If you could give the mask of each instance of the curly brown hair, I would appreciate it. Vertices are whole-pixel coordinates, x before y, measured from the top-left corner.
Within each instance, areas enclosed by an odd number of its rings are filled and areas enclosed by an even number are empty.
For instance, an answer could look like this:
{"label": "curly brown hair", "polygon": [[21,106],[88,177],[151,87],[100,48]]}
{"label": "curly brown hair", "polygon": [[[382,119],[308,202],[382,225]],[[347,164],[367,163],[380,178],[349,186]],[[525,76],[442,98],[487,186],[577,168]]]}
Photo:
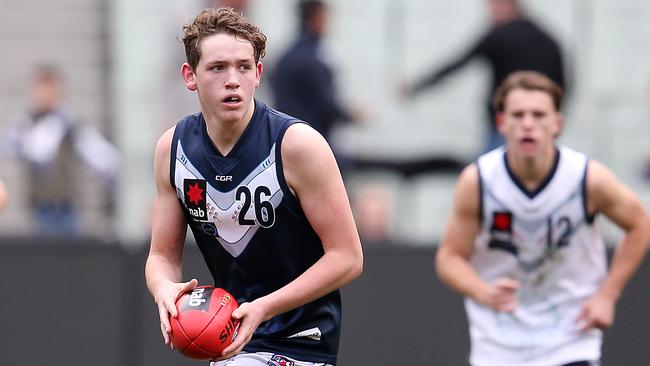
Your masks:
{"label": "curly brown hair", "polygon": [[200,45],[203,39],[212,35],[223,33],[241,38],[250,42],[254,50],[254,58],[256,63],[265,56],[267,38],[258,27],[252,24],[245,19],[243,15],[231,8],[224,7],[218,9],[210,8],[203,11],[191,22],[183,26],[182,40],[184,44],[187,62],[194,70],[198,64],[201,56]]}
{"label": "curly brown hair", "polygon": [[562,88],[556,83],[546,76],[538,72],[532,71],[517,71],[509,75],[500,85],[495,92],[492,102],[494,107],[497,112],[503,112],[505,108],[505,100],[508,94],[514,89],[535,90],[544,92],[550,95],[553,101],[556,111],[560,111],[562,106],[562,100],[564,92]]}

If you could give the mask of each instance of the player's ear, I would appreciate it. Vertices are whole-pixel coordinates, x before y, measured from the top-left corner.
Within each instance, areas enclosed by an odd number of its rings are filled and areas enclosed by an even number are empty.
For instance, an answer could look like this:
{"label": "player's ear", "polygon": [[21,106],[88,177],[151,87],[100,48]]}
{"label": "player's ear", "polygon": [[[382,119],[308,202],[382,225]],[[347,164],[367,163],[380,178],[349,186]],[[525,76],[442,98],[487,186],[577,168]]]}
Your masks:
{"label": "player's ear", "polygon": [[256,68],[256,82],[255,86],[257,87],[260,85],[261,77],[261,76],[263,72],[263,66],[262,62],[258,62]]}
{"label": "player's ear", "polygon": [[184,63],[181,67],[181,74],[184,82],[187,88],[191,91],[196,91],[197,87],[196,82],[196,74],[195,74],[193,69],[192,68],[188,63]]}
{"label": "player's ear", "polygon": [[502,134],[506,133],[505,132],[504,127],[504,113],[502,112],[496,112],[495,117],[495,123],[498,131]]}
{"label": "player's ear", "polygon": [[558,137],[561,133],[563,129],[564,122],[564,118],[562,113],[558,111],[557,114],[555,125],[555,128],[554,137]]}

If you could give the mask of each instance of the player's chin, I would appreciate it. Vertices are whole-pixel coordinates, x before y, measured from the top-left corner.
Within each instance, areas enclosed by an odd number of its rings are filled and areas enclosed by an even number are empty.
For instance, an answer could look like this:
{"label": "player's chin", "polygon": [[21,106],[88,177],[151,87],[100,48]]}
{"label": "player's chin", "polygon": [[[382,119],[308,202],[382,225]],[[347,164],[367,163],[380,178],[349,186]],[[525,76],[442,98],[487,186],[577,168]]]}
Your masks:
{"label": "player's chin", "polygon": [[230,109],[232,110],[227,110],[223,111],[220,114],[220,120],[227,123],[233,123],[237,122],[241,120],[244,114],[244,112],[240,110],[234,110]]}
{"label": "player's chin", "polygon": [[522,155],[527,156],[534,156],[538,151],[538,143],[534,141],[527,141],[523,142],[523,141],[518,144],[518,146],[519,150]]}

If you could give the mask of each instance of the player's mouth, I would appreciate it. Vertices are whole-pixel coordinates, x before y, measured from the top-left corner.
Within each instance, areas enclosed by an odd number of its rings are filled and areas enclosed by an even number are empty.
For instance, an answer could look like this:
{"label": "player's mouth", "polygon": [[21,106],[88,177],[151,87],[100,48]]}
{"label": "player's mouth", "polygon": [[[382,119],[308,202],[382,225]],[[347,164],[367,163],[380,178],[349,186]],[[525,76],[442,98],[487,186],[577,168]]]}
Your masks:
{"label": "player's mouth", "polygon": [[534,138],[530,137],[524,137],[520,139],[520,145],[523,147],[532,147],[536,144],[536,140]]}
{"label": "player's mouth", "polygon": [[236,94],[232,94],[228,95],[224,98],[222,100],[223,103],[229,106],[234,106],[232,107],[238,106],[241,102],[242,104],[243,99],[242,97]]}

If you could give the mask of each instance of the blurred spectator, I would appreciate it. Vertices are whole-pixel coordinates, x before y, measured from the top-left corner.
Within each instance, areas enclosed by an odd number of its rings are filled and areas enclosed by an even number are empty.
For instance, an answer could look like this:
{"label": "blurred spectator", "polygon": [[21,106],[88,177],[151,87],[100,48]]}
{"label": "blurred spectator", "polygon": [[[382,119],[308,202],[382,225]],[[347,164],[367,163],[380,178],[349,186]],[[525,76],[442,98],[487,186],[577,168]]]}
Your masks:
{"label": "blurred spectator", "polygon": [[[332,128],[336,122],[344,122],[363,119],[359,113],[353,113],[341,104],[338,99],[338,94],[335,84],[335,73],[326,59],[321,42],[327,31],[328,19],[328,7],[323,1],[315,0],[298,1],[298,10],[300,22],[300,30],[297,39],[280,58],[275,68],[271,73],[271,84],[275,102],[275,106],[278,110],[306,121],[323,135],[326,139],[330,140]],[[335,143],[329,140],[335,150]]]}
{"label": "blurred spectator", "polygon": [[73,235],[78,233],[79,226],[77,210],[81,193],[80,186],[83,182],[79,174],[80,161],[86,164],[107,183],[112,182],[118,168],[119,158],[116,149],[95,130],[89,126],[82,124],[76,114],[65,101],[61,76],[53,66],[42,66],[36,69],[31,85],[31,104],[29,110],[19,115],[11,122],[8,135],[10,151],[27,164],[29,174],[27,183],[30,209],[39,234],[46,235]]}
{"label": "blurred spectator", "polygon": [[375,183],[364,183],[357,192],[353,201],[353,210],[358,231],[363,245],[366,246],[387,245],[391,244],[390,234],[390,230],[393,218],[393,214],[394,204],[392,195],[390,191],[382,185]]}
{"label": "blurred spectator", "polygon": [[499,84],[512,72],[520,70],[533,70],[544,74],[564,88],[565,80],[561,50],[557,42],[535,23],[524,15],[518,0],[488,0],[491,27],[482,35],[476,43],[458,57],[409,86],[404,87],[403,94],[409,97],[414,96],[426,89],[437,84],[447,76],[458,70],[474,58],[481,58],[488,62],[492,72],[489,90],[485,94],[485,108],[489,115],[488,123],[489,133],[484,150],[486,151],[503,144],[503,139],[496,129],[494,118],[495,112],[491,104],[491,97]]}

